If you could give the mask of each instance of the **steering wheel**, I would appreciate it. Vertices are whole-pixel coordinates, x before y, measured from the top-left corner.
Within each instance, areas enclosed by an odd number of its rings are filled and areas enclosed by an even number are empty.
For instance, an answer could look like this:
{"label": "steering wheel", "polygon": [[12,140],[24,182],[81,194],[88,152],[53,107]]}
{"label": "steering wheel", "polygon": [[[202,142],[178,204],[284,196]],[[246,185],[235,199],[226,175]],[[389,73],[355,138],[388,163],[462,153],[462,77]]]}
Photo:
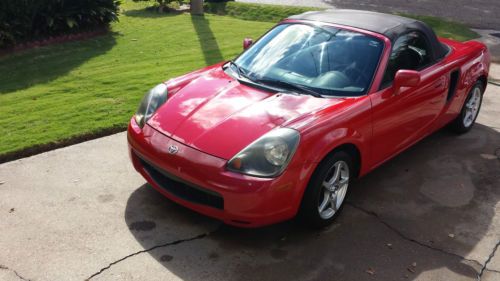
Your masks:
{"label": "steering wheel", "polygon": [[421,50],[413,46],[408,46],[408,50],[414,52],[411,52],[416,60],[418,60],[418,63],[419,65],[423,63],[425,54],[424,54],[423,50]]}

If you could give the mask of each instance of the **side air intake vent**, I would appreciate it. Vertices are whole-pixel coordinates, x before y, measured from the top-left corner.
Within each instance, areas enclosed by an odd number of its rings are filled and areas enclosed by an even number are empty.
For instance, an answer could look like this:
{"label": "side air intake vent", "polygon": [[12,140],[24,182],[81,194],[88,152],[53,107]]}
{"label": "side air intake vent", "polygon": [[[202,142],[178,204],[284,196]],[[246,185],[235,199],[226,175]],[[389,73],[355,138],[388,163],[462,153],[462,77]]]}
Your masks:
{"label": "side air intake vent", "polygon": [[447,100],[448,101],[450,101],[455,94],[456,92],[458,81],[460,74],[459,70],[454,70],[456,71],[451,72],[450,77],[450,83],[448,91]]}

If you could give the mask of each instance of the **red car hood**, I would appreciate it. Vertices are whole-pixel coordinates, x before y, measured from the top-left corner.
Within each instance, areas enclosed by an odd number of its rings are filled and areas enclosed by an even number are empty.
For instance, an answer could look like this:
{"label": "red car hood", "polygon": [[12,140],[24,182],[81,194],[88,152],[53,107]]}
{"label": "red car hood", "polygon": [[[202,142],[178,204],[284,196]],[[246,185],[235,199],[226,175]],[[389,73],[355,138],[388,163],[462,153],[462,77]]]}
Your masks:
{"label": "red car hood", "polygon": [[249,144],[270,130],[286,122],[297,118],[305,114],[314,112],[326,106],[341,102],[341,99],[323,99],[305,95],[277,94],[264,91],[240,83],[225,73],[219,66],[203,73],[174,94],[167,101],[148,122],[149,125],[166,135],[180,142],[212,155],[225,159],[230,159]]}

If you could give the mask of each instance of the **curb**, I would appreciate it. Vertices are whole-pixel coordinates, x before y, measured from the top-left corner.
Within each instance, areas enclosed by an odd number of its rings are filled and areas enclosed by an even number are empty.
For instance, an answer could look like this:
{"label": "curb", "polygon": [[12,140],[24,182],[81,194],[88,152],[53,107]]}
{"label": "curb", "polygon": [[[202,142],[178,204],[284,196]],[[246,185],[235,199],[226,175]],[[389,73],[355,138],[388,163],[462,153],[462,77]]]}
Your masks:
{"label": "curb", "polygon": [[127,129],[127,125],[122,126],[118,126],[104,129],[100,131],[92,133],[86,133],[67,138],[57,141],[44,144],[37,145],[23,149],[18,150],[10,152],[4,154],[0,154],[0,164],[32,156],[46,152],[65,147],[88,141],[107,136],[126,131]]}

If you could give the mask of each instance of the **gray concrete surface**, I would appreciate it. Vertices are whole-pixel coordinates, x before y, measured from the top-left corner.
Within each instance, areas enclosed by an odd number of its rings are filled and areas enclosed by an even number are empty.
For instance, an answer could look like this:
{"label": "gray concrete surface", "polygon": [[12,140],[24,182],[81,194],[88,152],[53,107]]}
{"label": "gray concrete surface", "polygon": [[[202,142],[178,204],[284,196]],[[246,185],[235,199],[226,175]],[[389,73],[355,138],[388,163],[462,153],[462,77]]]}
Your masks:
{"label": "gray concrete surface", "polygon": [[500,83],[500,64],[492,64],[490,68],[490,71],[489,76],[490,80],[496,83]]}
{"label": "gray concrete surface", "polygon": [[483,281],[500,280],[500,252],[494,249],[500,239],[500,88],[489,85],[478,123],[470,133],[458,137],[444,130],[429,137],[354,184],[347,205],[334,225],[322,231],[310,231],[290,222],[255,230],[235,229],[171,203],[149,187],[133,169],[128,160],[125,133],[118,134],[0,165],[0,280],[204,280],[475,280],[481,271]]}
{"label": "gray concrete surface", "polygon": [[[497,62],[495,63],[500,63],[500,31],[496,30],[487,30],[475,29],[473,30],[481,36],[481,37],[477,39],[477,40],[482,42],[487,45],[491,55],[492,61]],[[495,66],[498,67],[498,65]]]}
{"label": "gray concrete surface", "polygon": [[497,0],[477,0],[473,1],[465,0],[443,1],[431,1],[427,0],[413,1],[385,0],[365,0],[361,1],[351,0],[236,0],[240,2],[302,6],[328,8],[332,7],[337,8],[360,9],[384,12],[395,12],[410,13],[420,15],[431,15],[450,19],[464,23],[470,27],[482,29],[491,29],[500,30],[500,6]]}

